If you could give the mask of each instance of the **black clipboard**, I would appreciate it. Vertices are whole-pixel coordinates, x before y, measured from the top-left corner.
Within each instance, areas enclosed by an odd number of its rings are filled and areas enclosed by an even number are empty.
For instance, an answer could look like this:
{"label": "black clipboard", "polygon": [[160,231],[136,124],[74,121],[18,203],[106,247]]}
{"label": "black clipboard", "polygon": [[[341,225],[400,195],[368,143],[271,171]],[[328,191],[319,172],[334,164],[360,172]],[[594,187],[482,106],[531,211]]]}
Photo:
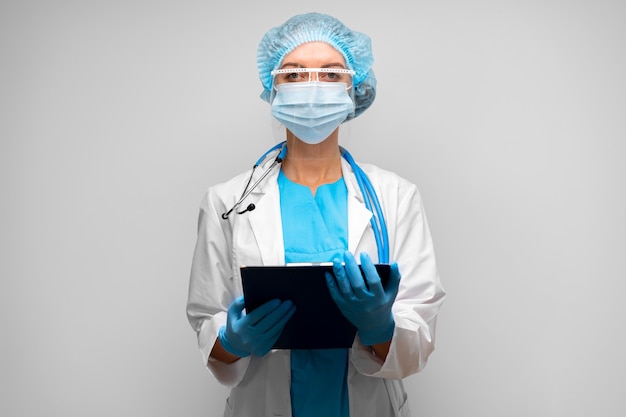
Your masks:
{"label": "black clipboard", "polygon": [[[315,349],[348,348],[352,346],[357,330],[341,313],[331,296],[326,283],[325,276],[326,272],[332,273],[332,263],[320,264],[290,264],[282,266],[241,266],[241,274],[246,311],[251,311],[271,299],[291,300],[296,307],[295,314],[287,323],[281,335],[274,345],[274,349]],[[390,264],[376,264],[377,270],[385,287],[390,273]]]}

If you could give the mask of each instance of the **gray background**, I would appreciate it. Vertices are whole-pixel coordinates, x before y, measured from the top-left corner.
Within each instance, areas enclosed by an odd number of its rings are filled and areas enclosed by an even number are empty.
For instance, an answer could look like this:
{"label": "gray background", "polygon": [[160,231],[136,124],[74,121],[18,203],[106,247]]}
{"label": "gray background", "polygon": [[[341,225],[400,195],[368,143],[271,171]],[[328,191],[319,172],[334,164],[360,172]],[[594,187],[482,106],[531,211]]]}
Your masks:
{"label": "gray background", "polygon": [[184,312],[198,205],[206,187],[246,169],[275,141],[268,106],[258,98],[255,49],[264,31],[296,13],[316,10],[330,13],[372,37],[379,83],[377,100],[368,112],[346,126],[341,140],[357,159],[390,168],[417,183],[423,194],[436,247],[441,275],[449,296],[440,314],[437,349],[425,371],[406,380],[415,416],[623,416],[626,412],[625,310],[625,141],[626,5],[617,1],[378,1],[303,2],[115,1],[3,1],[0,5],[0,257],[0,416],[221,416],[226,393],[204,368]]}

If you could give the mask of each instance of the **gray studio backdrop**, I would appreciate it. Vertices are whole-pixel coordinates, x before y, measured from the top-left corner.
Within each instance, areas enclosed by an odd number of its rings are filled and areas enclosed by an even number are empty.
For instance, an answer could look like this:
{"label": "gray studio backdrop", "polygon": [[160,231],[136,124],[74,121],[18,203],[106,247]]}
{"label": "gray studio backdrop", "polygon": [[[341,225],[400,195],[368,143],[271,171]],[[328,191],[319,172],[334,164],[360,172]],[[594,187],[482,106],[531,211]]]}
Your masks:
{"label": "gray studio backdrop", "polygon": [[626,413],[625,321],[626,173],[625,4],[617,1],[405,1],[323,3],[172,1],[3,1],[0,5],[0,279],[0,416],[221,416],[226,392],[204,368],[184,312],[198,206],[206,187],[246,169],[275,141],[268,107],[260,98],[254,51],[264,31],[296,13],[314,10],[331,13],[373,38],[379,89],[373,108],[343,129],[343,143],[357,159],[387,167],[416,182],[422,192],[436,247],[441,276],[449,295],[439,318],[437,349],[425,371],[406,380],[414,415],[431,417],[622,416]]}

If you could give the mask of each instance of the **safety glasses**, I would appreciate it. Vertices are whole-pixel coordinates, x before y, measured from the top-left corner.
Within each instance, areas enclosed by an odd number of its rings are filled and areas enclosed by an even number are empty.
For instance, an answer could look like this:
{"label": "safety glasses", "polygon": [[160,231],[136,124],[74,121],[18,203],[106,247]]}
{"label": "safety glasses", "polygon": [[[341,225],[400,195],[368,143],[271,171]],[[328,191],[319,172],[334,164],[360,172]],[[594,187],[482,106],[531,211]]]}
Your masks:
{"label": "safety glasses", "polygon": [[274,78],[274,85],[279,84],[295,82],[309,82],[313,81],[324,82],[342,82],[351,85],[352,77],[355,73],[355,71],[343,68],[285,68],[272,71],[271,74]]}

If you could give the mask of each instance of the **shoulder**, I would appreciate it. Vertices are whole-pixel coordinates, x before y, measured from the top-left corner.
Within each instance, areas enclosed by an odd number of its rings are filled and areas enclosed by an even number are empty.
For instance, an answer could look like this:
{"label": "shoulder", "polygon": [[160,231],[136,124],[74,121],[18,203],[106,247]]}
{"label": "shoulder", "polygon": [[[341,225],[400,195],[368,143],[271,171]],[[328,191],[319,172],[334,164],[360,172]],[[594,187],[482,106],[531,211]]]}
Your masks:
{"label": "shoulder", "polygon": [[214,184],[207,188],[207,192],[217,195],[226,195],[235,194],[238,192],[242,192],[245,185],[250,177],[251,170],[247,170],[225,181]]}
{"label": "shoulder", "polygon": [[365,173],[370,177],[374,177],[386,180],[395,181],[399,182],[402,181],[406,181],[405,179],[393,171],[383,168],[373,164],[369,163],[358,162],[358,164]]}
{"label": "shoulder", "polygon": [[209,206],[215,206],[221,209],[228,205],[232,205],[235,200],[241,195],[250,176],[251,170],[248,170],[237,175],[225,181],[219,182],[211,185],[205,189],[201,205],[204,207]]}
{"label": "shoulder", "polygon": [[390,211],[401,213],[415,213],[423,211],[423,203],[422,196],[418,187],[415,183],[393,171],[385,169],[373,164],[365,163],[358,163],[362,170],[367,176],[373,187],[381,203],[388,215],[390,215]]}
{"label": "shoulder", "polygon": [[374,186],[386,189],[394,189],[401,193],[405,193],[411,190],[418,192],[417,187],[414,183],[391,170],[385,169],[373,164],[365,163],[359,163],[359,165],[363,171],[368,177]]}

